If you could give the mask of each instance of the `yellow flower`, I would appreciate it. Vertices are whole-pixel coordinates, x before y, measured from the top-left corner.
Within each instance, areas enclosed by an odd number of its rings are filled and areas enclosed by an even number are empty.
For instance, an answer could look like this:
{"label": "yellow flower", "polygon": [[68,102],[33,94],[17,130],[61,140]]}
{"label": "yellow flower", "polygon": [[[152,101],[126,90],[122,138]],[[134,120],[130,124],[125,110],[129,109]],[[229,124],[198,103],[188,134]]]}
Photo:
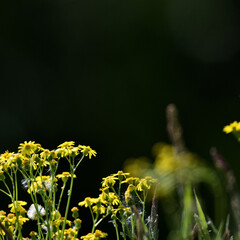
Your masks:
{"label": "yellow flower", "polygon": [[82,236],[81,239],[86,240],[100,240],[100,238],[105,238],[109,235],[108,234],[103,232],[100,230],[96,230],[95,233],[89,233],[85,236]]}
{"label": "yellow flower", "polygon": [[16,216],[13,214],[11,213],[10,212],[4,220],[4,222],[10,223],[10,224],[14,225],[16,222]]}
{"label": "yellow flower", "polygon": [[77,147],[80,149],[84,156],[89,156],[89,158],[90,160],[93,155],[95,157],[97,153],[96,151],[90,148],[90,146],[80,145]]}
{"label": "yellow flower", "polygon": [[36,151],[37,150],[41,148],[41,145],[40,144],[36,144],[34,141],[28,141],[30,142],[24,141],[24,143],[21,143],[18,148],[20,153],[24,154],[25,155],[30,155]]}
{"label": "yellow flower", "polygon": [[115,180],[119,179],[113,176],[109,176],[105,178],[101,178],[103,179],[102,183],[102,187],[103,187],[110,186],[108,187],[115,186],[113,185],[117,182]]}
{"label": "yellow flower", "polygon": [[117,209],[114,209],[114,213],[116,216],[117,212],[123,213],[126,212],[129,216],[131,213],[131,208],[130,207],[126,207],[122,205],[120,207],[119,205]]}
{"label": "yellow flower", "polygon": [[30,192],[33,192],[38,193],[39,191],[43,191],[50,190],[51,189],[52,181],[56,184],[57,180],[55,177],[54,181],[51,176],[37,176],[35,179],[35,181],[31,183],[30,188],[29,187],[27,191],[30,195]]}
{"label": "yellow flower", "polygon": [[123,182],[122,180],[122,183],[127,183],[135,185],[137,182],[138,184],[139,178],[135,177],[128,177],[130,178],[126,178]]}
{"label": "yellow flower", "polygon": [[[71,177],[71,174],[68,172],[62,172],[62,174],[60,174],[56,175],[57,178],[61,178],[63,182],[66,182],[69,177]],[[76,176],[74,173],[74,178],[76,178]]]}
{"label": "yellow flower", "polygon": [[71,210],[73,212],[78,211],[80,210],[76,207],[73,207]]}
{"label": "yellow flower", "polygon": [[130,191],[126,191],[125,194],[125,200],[128,205],[129,205],[133,198],[132,199],[132,195]]}
{"label": "yellow flower", "polygon": [[117,176],[120,182],[124,179],[122,178],[126,178],[129,174],[130,176],[130,173],[124,173],[123,171],[119,171],[115,174],[113,174],[110,176],[116,177]]}
{"label": "yellow flower", "polygon": [[0,212],[0,219],[1,223],[2,221],[6,216],[6,212],[2,210]]}
{"label": "yellow flower", "polygon": [[29,221],[29,219],[24,217],[20,215],[18,217],[18,221],[21,226],[27,221]]}
{"label": "yellow flower", "polygon": [[31,231],[29,234],[30,238],[31,237],[37,236],[37,233],[35,231]]}
{"label": "yellow flower", "polygon": [[12,165],[13,167],[13,163],[11,159],[10,160],[11,156],[15,153],[11,153],[7,151],[4,152],[6,153],[1,154],[0,157],[0,164],[1,170],[7,171],[9,167],[10,169]]}
{"label": "yellow flower", "polygon": [[235,121],[231,123],[232,124],[226,125],[223,129],[223,131],[228,134],[234,131],[240,131],[240,122]]}
{"label": "yellow flower", "polygon": [[158,180],[151,178],[153,177],[147,176],[145,178],[141,179],[140,180],[136,188],[137,188],[138,191],[142,191],[147,190],[151,188],[151,184],[154,183],[158,182],[156,181]]}
{"label": "yellow flower", "polygon": [[74,146],[75,142],[73,141],[67,141],[63,143],[58,146],[58,148],[69,148],[70,146]]}
{"label": "yellow flower", "polygon": [[119,198],[117,197],[115,193],[111,192],[109,192],[107,200],[110,205],[118,205],[120,202]]}
{"label": "yellow flower", "polygon": [[24,213],[28,211],[21,206],[23,206],[27,204],[27,202],[23,201],[15,201],[7,206],[12,209],[10,209],[10,212],[15,213],[15,210],[17,210],[17,212]]}
{"label": "yellow flower", "polygon": [[44,151],[40,153],[41,159],[42,157],[45,161],[51,154],[51,151],[47,150],[49,149],[44,149]]}
{"label": "yellow flower", "polygon": [[125,200],[127,204],[131,204],[130,203],[133,198],[132,197],[132,193],[130,193],[136,189],[136,188],[137,187],[132,184],[130,184],[125,192]]}
{"label": "yellow flower", "polygon": [[96,205],[92,207],[93,212],[95,212],[99,214],[104,214],[106,212],[106,208],[101,204],[102,202],[100,196],[98,199],[98,202],[96,202]]}
{"label": "yellow flower", "polygon": [[93,204],[97,203],[98,201],[98,197],[97,199],[95,198],[86,197],[84,200],[84,201],[79,202],[78,205],[81,206],[89,207],[90,206]]}
{"label": "yellow flower", "polygon": [[64,157],[67,156],[68,152],[66,148],[57,148],[59,149],[55,150],[55,152],[58,158],[60,157]]}
{"label": "yellow flower", "polygon": [[223,130],[226,134],[227,132],[227,134],[232,132],[233,130],[232,126],[228,125],[224,127]]}

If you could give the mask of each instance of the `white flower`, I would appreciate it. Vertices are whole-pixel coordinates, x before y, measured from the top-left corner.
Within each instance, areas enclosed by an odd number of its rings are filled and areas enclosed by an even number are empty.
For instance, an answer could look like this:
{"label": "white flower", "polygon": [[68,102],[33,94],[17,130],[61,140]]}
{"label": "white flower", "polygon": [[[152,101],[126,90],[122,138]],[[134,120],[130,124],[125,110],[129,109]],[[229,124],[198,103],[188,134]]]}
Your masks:
{"label": "white flower", "polygon": [[[28,210],[27,213],[28,218],[32,220],[36,220],[37,218],[37,211],[34,205],[35,204],[31,204],[31,205]],[[40,205],[38,205],[38,210],[40,215],[43,216],[47,213],[46,212],[44,208],[45,207],[43,207]]]}

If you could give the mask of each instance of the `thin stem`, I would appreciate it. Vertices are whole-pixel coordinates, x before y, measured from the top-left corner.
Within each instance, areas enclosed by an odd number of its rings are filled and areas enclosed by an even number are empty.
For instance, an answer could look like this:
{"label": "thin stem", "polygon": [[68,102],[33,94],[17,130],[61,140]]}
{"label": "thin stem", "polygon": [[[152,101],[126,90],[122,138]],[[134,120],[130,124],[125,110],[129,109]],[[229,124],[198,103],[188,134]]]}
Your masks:
{"label": "thin stem", "polygon": [[3,190],[1,188],[0,191],[2,192],[12,199],[12,196]]}
{"label": "thin stem", "polygon": [[114,218],[113,223],[115,228],[117,240],[119,240],[119,235],[117,223],[115,219]]}
{"label": "thin stem", "polygon": [[66,186],[66,182],[63,182],[63,186],[61,192],[59,200],[57,207],[57,213],[59,210],[60,206],[63,194],[64,191]]}
{"label": "thin stem", "polygon": [[93,233],[95,229],[95,219],[90,205],[89,207],[90,211],[93,223],[93,225],[91,233]]}
{"label": "thin stem", "polygon": [[77,168],[84,158],[84,155],[82,155],[81,159],[79,161],[76,165],[74,169],[74,173],[75,172]]}
{"label": "thin stem", "polygon": [[67,217],[70,203],[72,192],[73,187],[74,173],[73,165],[70,165],[71,177],[70,187],[68,197],[67,203],[66,207],[65,212],[64,220],[62,229],[61,240],[63,240],[64,236],[64,229],[65,231]]}
{"label": "thin stem", "polygon": [[135,226],[135,222],[133,217],[133,213],[131,216],[131,224],[132,230],[131,228],[132,234],[131,238],[134,239],[134,234]]}
{"label": "thin stem", "polygon": [[143,196],[144,200],[142,203],[143,205],[143,209],[142,212],[143,210],[142,215],[142,222],[144,223],[145,207],[145,204],[148,192],[149,191],[144,192],[146,191],[143,192],[144,198]]}
{"label": "thin stem", "polygon": [[[12,194],[8,186],[4,180],[3,182],[4,184],[7,189],[9,194],[11,198],[13,198]],[[2,191],[3,191],[3,190],[2,189]]]}

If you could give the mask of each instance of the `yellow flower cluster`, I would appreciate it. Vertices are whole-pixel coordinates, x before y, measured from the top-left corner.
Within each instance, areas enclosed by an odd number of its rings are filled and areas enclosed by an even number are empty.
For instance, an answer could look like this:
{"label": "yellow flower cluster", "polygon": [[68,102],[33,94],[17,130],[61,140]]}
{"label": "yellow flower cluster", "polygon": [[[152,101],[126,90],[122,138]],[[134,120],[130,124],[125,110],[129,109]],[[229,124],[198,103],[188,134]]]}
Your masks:
{"label": "yellow flower cluster", "polygon": [[[23,201],[16,201],[18,202],[13,202],[13,203],[8,205],[9,208],[11,213],[7,214],[6,213],[6,212],[1,210],[0,213],[0,220],[3,226],[11,233],[16,229],[16,225],[17,221],[20,225],[20,227],[27,221],[29,221],[29,218],[25,217],[25,214],[27,211],[23,206],[27,204],[27,202]],[[1,227],[0,234],[0,236],[4,236],[5,234],[5,233]]]}
{"label": "yellow flower cluster", "polygon": [[[70,222],[67,218],[67,214],[70,201],[73,183],[73,179],[76,178],[75,171],[85,156],[90,159],[98,153],[89,146],[81,145],[75,146],[75,142],[71,141],[65,142],[61,144],[54,150],[45,149],[39,144],[33,141],[25,142],[19,145],[17,153],[7,151],[0,155],[0,181],[4,182],[5,189],[0,189],[2,193],[11,198],[12,203],[7,206],[11,209],[9,214],[0,210],[0,220],[6,230],[0,228],[0,237],[6,234],[5,230],[10,232],[14,239],[30,239],[22,237],[21,229],[23,224],[27,221],[32,220],[37,221],[38,229],[38,234],[32,231],[30,234],[31,239],[45,239],[46,233],[46,239],[50,239],[54,238],[59,239],[77,240],[78,231],[81,227],[81,221],[78,217],[77,208],[73,208],[73,215],[74,221]],[[28,203],[23,201],[18,201],[18,181],[19,173],[23,178],[21,182],[23,186],[31,196],[32,202],[26,211],[24,207]],[[66,207],[65,216],[61,216],[59,211],[67,180],[70,179],[70,189],[67,194],[68,202]],[[63,172],[57,175],[57,170],[62,157],[68,160],[70,172]],[[60,178],[63,183],[63,187],[61,188],[60,199],[56,199],[57,183]],[[8,182],[4,180],[7,176],[10,178],[11,187],[8,187]],[[43,203],[43,206],[38,204],[39,200]],[[67,223],[70,228],[65,228]],[[95,236],[99,237],[98,231]]]}
{"label": "yellow flower cluster", "polygon": [[[95,213],[95,218],[94,222],[96,222],[101,215],[103,219],[109,215],[113,219],[117,219],[122,218],[122,225],[126,219],[126,218],[133,214],[131,207],[133,205],[137,202],[144,204],[146,198],[147,192],[151,187],[153,183],[156,183],[157,181],[151,177],[146,177],[142,179],[128,176],[131,175],[122,171],[118,171],[116,174],[112,174],[104,178],[102,182],[102,188],[100,188],[100,195],[96,198],[86,197],[83,201],[79,202],[78,206],[83,206],[89,208],[92,213]],[[103,238],[107,235],[100,235],[100,231],[98,238],[98,230],[94,233],[90,233],[87,235],[80,238],[85,240],[89,239],[98,239]],[[140,198],[141,192],[144,197]],[[121,190],[125,191],[123,195]]]}
{"label": "yellow flower cluster", "polygon": [[231,123],[232,124],[226,125],[223,129],[223,131],[228,134],[232,132],[236,132],[234,131],[239,132],[240,132],[240,122],[235,121]]}
{"label": "yellow flower cluster", "polygon": [[25,141],[25,142],[20,144],[18,148],[18,153],[10,152],[6,151],[6,152],[0,155],[0,180],[4,179],[3,178],[2,174],[10,169],[15,167],[22,168],[28,172],[32,167],[35,171],[39,167],[45,167],[54,164],[58,163],[60,158],[66,158],[75,157],[80,154],[88,156],[90,160],[92,156],[96,156],[97,152],[89,147],[90,146],[79,145],[75,147],[73,141],[61,143],[56,150],[51,151],[47,149],[42,148],[40,144],[36,143],[33,141],[28,141],[30,142]]}

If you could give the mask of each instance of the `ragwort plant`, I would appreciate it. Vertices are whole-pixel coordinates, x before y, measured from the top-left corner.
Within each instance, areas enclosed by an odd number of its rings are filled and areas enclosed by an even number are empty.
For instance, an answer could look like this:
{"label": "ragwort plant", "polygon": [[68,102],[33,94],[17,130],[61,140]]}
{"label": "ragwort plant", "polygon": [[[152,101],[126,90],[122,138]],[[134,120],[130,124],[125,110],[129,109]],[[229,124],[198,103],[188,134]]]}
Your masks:
{"label": "ragwort plant", "polygon": [[[32,141],[26,142],[20,144],[19,149],[17,153],[7,151],[0,155],[0,179],[3,184],[0,190],[5,195],[10,198],[11,203],[8,205],[10,213],[0,210],[0,239],[33,239],[78,240],[79,232],[82,222],[79,216],[79,211],[78,207],[72,207],[71,210],[73,220],[67,219],[70,211],[70,203],[76,171],[85,156],[90,158],[97,155],[96,151],[87,146],[81,145],[76,146],[73,141],[65,142],[59,145],[57,149],[53,150],[44,149],[41,145]],[[149,190],[156,180],[150,177],[136,178],[129,176],[129,174],[120,171],[103,179],[99,197],[95,198],[86,197],[83,201],[79,202],[79,206],[84,206],[89,208],[92,219],[92,231],[79,239],[88,240],[99,240],[109,235],[97,229],[100,223],[105,219],[111,220],[116,232],[116,239],[152,239],[157,239],[154,235],[153,229],[157,229],[157,217],[149,219],[145,214],[145,205]],[[37,230],[29,232],[29,237],[23,237],[23,225],[29,221],[36,221],[36,226]],[[32,200],[28,203],[19,198],[19,191],[21,188],[19,185],[19,179]],[[69,168],[68,172],[58,173],[58,168],[62,158],[68,162]],[[62,198],[67,195],[67,202],[63,216],[60,212],[64,207],[62,203]],[[60,192],[57,196],[58,185],[61,185]]]}
{"label": "ragwort plant", "polygon": [[[89,157],[96,156],[96,151],[87,146],[81,145],[75,146],[73,141],[61,143],[57,149],[51,151],[32,141],[26,142],[26,141],[20,144],[19,149],[17,153],[7,151],[0,155],[0,179],[3,185],[0,191],[10,198],[11,203],[7,206],[11,209],[8,214],[4,211],[0,211],[0,239],[8,238],[9,239],[29,239],[23,237],[22,228],[25,223],[30,220],[36,221],[37,225],[37,231],[31,231],[29,235],[31,239],[77,239],[78,232],[81,227],[81,221],[73,210],[73,221],[67,220],[72,192],[74,179],[76,176],[75,172],[82,161],[85,157]],[[26,188],[31,199],[31,203],[27,211],[26,207],[30,204],[19,198],[19,192],[20,188],[18,179],[21,178],[22,185]],[[69,172],[63,172],[59,175],[57,172],[59,164],[62,158],[66,159],[69,165]],[[63,194],[67,195],[67,202],[63,216],[61,215],[60,210]],[[62,182],[60,197],[56,199],[56,195],[59,180]],[[66,188],[68,180],[70,185],[68,192]]]}
{"label": "ragwort plant", "polygon": [[[100,195],[96,198],[86,197],[83,201],[79,202],[79,205],[89,208],[91,215],[93,224],[92,225],[92,233],[87,234],[84,239],[90,239],[96,228],[105,218],[109,217],[115,229],[116,235],[116,239],[119,240],[120,238],[125,240],[128,239],[134,240],[135,239],[139,239],[147,240],[156,239],[153,234],[157,234],[152,229],[150,222],[153,224],[153,220],[145,216],[145,208],[147,196],[152,184],[156,183],[156,180],[151,177],[147,176],[141,179],[136,177],[132,177],[122,171],[118,171],[117,173],[103,178],[102,185],[100,189]],[[155,220],[155,225],[158,223]],[[123,190],[125,194],[122,194]]]}

